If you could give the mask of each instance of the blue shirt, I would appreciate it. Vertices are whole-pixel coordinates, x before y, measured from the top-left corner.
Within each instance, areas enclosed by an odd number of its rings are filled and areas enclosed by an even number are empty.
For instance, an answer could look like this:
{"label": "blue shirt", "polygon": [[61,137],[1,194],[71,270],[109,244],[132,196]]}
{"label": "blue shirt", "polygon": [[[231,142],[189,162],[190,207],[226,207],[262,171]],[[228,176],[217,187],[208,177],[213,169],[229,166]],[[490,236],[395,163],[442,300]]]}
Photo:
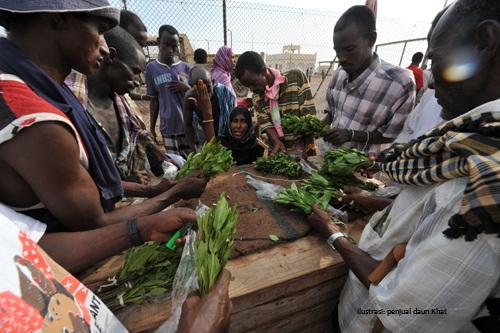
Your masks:
{"label": "blue shirt", "polygon": [[189,73],[191,66],[184,62],[179,62],[169,66],[156,60],[147,65],[146,70],[146,76],[147,92],[149,96],[158,97],[159,104],[160,130],[162,136],[178,135],[184,133],[182,109],[185,92],[175,93],[169,90],[168,86],[171,82],[178,81],[184,81],[187,85]]}

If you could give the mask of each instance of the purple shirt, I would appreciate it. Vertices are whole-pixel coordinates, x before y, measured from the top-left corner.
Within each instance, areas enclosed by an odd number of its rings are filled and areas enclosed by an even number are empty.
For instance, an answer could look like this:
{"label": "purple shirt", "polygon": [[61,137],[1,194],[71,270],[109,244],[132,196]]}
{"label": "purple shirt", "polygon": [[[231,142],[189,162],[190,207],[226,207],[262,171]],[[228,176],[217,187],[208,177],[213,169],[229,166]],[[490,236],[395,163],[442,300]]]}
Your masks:
{"label": "purple shirt", "polygon": [[160,129],[162,136],[176,135],[184,133],[182,110],[185,92],[179,93],[173,93],[168,88],[169,83],[175,81],[184,81],[187,85],[188,81],[188,77],[191,66],[184,62],[178,62],[169,67],[167,64],[160,63],[157,59],[146,66],[146,75],[147,93],[151,96],[158,97],[159,103]]}

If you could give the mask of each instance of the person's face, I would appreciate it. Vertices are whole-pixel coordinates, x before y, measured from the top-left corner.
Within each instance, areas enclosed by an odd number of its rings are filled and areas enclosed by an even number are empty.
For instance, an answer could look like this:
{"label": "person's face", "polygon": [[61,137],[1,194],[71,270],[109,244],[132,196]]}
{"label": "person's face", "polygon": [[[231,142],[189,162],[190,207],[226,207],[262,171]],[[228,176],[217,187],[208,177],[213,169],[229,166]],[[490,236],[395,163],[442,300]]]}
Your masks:
{"label": "person's face", "polygon": [[142,47],[145,47],[147,42],[147,32],[143,27],[136,23],[130,23],[126,29]]}
{"label": "person's face", "polygon": [[164,31],[159,39],[159,47],[160,57],[163,62],[173,63],[174,57],[179,54],[180,50],[179,49],[180,44],[178,35],[173,35],[166,31]]}
{"label": "person's face", "polygon": [[340,66],[350,75],[357,74],[365,69],[362,67],[367,63],[373,54],[372,50],[376,37],[376,32],[371,33],[370,36],[364,36],[363,34],[355,23],[350,23],[343,29],[334,33],[333,41],[334,43],[334,49],[338,58]]}
{"label": "person's face", "polygon": [[248,129],[248,125],[245,118],[242,114],[237,114],[232,120],[230,124],[231,132],[234,138],[239,139],[243,138],[246,133]]}
{"label": "person's face", "polygon": [[122,95],[131,91],[140,85],[141,80],[140,75],[144,70],[145,66],[145,56],[140,50],[136,50],[135,55],[126,60],[120,60],[119,55],[115,55],[111,65],[109,67],[106,72],[107,80],[111,87],[111,89],[119,95]]}
{"label": "person's face", "polygon": [[473,42],[465,43],[460,36],[460,31],[452,28],[449,11],[440,20],[432,34],[429,47],[429,57],[432,61],[432,72],[434,79],[435,94],[438,102],[442,107],[441,117],[446,120],[452,119],[465,113],[483,103],[481,98],[482,94],[486,89],[488,77],[488,71],[489,67],[479,47]]}
{"label": "person's face", "polygon": [[63,57],[68,60],[68,64],[74,69],[84,74],[89,75],[94,74],[99,68],[107,52],[106,44],[101,34],[110,28],[106,20],[91,16],[67,15],[64,28],[59,34],[59,40]]}
{"label": "person's face", "polygon": [[256,73],[246,70],[245,71],[239,80],[241,84],[249,88],[253,92],[259,95],[264,95],[266,87],[268,83],[265,75],[268,69],[264,67],[260,73]]}

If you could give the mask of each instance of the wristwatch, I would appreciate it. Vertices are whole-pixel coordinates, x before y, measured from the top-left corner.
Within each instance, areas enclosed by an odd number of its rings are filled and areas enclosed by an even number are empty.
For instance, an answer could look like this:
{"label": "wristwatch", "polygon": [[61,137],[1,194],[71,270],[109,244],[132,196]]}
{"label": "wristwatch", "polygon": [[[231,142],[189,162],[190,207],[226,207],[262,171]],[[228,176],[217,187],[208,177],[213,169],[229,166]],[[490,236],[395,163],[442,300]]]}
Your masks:
{"label": "wristwatch", "polygon": [[346,237],[348,236],[344,233],[342,232],[335,232],[328,237],[327,242],[327,243],[332,249],[336,250],[334,246],[334,241],[340,237]]}

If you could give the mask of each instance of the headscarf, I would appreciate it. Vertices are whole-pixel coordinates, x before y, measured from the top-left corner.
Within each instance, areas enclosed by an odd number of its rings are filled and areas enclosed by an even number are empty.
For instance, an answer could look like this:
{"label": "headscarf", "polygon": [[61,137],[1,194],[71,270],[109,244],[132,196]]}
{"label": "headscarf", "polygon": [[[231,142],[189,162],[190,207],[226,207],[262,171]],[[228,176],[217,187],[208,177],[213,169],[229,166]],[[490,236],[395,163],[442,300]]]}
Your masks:
{"label": "headscarf", "polygon": [[222,46],[217,52],[213,61],[213,66],[211,70],[211,75],[213,80],[218,83],[222,84],[228,88],[234,96],[236,96],[231,82],[231,74],[233,66],[232,57],[233,53],[231,48],[227,46]]}
{"label": "headscarf", "polygon": [[[229,121],[226,127],[225,132],[225,136],[221,140],[222,144],[226,147],[234,152],[246,152],[254,148],[256,144],[256,140],[255,129],[253,128],[251,115],[249,110],[245,108],[237,107],[230,112]],[[236,139],[233,135],[231,129],[231,123],[237,115],[243,115],[247,124],[247,131],[242,138]]]}

